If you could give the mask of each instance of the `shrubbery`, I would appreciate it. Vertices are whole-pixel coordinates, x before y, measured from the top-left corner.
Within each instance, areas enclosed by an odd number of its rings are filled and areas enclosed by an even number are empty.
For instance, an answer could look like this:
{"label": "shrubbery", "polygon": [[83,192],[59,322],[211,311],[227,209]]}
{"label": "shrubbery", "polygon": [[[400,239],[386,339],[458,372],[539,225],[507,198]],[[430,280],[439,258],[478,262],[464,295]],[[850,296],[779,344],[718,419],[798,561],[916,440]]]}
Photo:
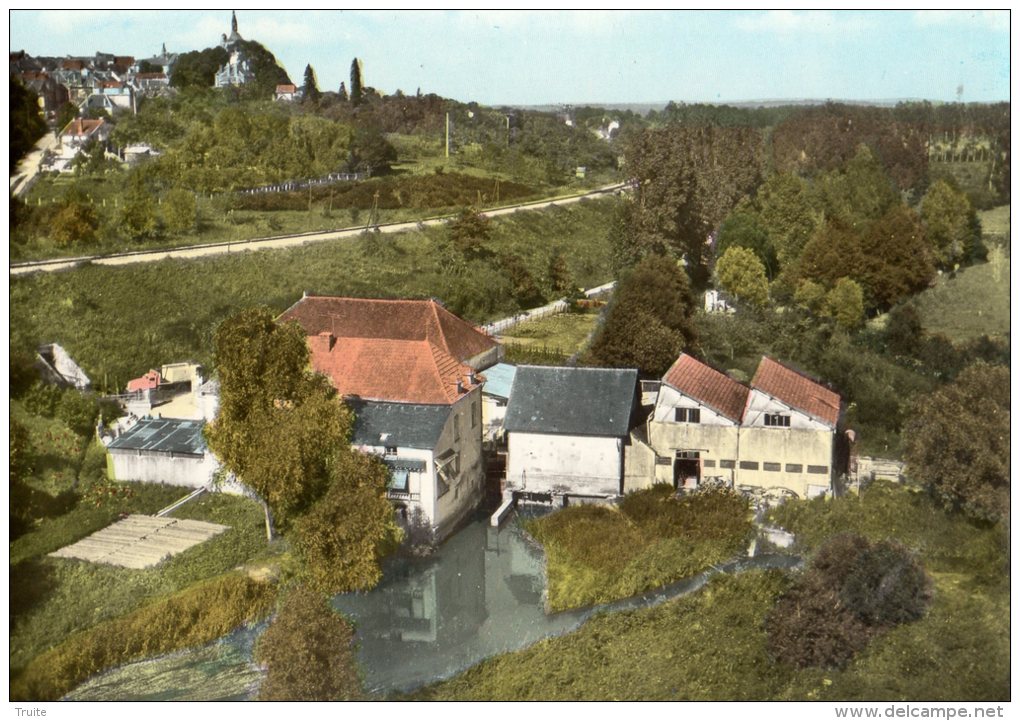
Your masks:
{"label": "shrubbery", "polygon": [[122,617],[102,623],[86,631],[74,635],[50,650],[34,658],[21,675],[11,681],[10,697],[17,700],[56,700],[90,677],[107,669],[135,660],[210,642],[242,624],[256,621],[269,611],[275,594],[274,587],[238,574],[228,574],[199,584],[168,597],[158,600]]}
{"label": "shrubbery", "polygon": [[841,535],[831,539],[819,550],[808,569],[779,600],[766,620],[769,651],[777,660],[798,667],[844,667],[876,635],[893,626],[920,618],[926,610],[931,594],[931,583],[917,559],[899,543],[885,541],[871,543],[861,536]]}
{"label": "shrubbery", "polygon": [[331,608],[327,598],[303,586],[297,586],[284,597],[276,617],[259,640],[255,655],[256,661],[267,668],[267,675],[259,690],[259,699],[271,701],[327,701],[360,699],[363,693],[354,656],[353,629],[338,612]]}

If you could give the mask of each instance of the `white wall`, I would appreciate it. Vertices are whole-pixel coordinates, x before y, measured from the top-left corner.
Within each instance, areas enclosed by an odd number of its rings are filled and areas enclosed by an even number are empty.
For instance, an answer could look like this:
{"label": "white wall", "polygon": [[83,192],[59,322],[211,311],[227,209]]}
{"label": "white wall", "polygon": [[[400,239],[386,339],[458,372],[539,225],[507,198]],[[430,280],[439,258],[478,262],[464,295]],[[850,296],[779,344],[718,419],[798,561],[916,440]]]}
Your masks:
{"label": "white wall", "polygon": [[219,466],[215,458],[210,452],[199,458],[188,456],[177,456],[113,449],[109,450],[114,478],[119,481],[134,481],[165,484],[195,488],[206,486]]}
{"label": "white wall", "polygon": [[439,458],[451,449],[460,454],[460,471],[452,480],[449,491],[435,501],[433,522],[440,537],[445,537],[469,513],[477,506],[484,496],[485,469],[482,451],[482,396],[481,387],[477,387],[458,400],[448,418],[435,450],[435,457]]}
{"label": "white wall", "polygon": [[662,422],[675,422],[675,408],[695,408],[700,409],[700,425],[736,426],[737,423],[695,400],[684,395],[674,388],[664,383],[660,389],[653,414],[652,420]]}
{"label": "white wall", "polygon": [[507,488],[531,492],[586,495],[619,495],[622,466],[622,439],[601,437],[540,434],[513,432],[508,434],[508,457]]}
{"label": "white wall", "polygon": [[764,418],[765,414],[782,414],[789,415],[791,419],[789,428],[793,429],[830,431],[833,427],[815,419],[803,412],[792,408],[786,404],[769,396],[761,391],[752,388],[749,398],[748,407],[744,416],[743,423],[744,427],[765,427]]}

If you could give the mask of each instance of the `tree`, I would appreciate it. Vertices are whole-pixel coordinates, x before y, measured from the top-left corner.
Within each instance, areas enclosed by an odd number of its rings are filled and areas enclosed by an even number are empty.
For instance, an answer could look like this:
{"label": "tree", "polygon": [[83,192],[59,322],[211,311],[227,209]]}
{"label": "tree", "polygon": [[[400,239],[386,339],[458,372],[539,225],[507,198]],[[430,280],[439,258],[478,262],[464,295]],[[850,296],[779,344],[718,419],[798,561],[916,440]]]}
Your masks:
{"label": "tree", "polygon": [[820,208],[807,182],[792,173],[774,173],[768,177],[759,189],[756,199],[759,208],[758,221],[765,230],[774,250],[779,267],[792,266],[800,256],[801,252],[820,224],[822,215]]}
{"label": "tree", "polygon": [[737,245],[727,249],[716,265],[716,272],[720,286],[730,293],[738,300],[759,308],[764,307],[768,301],[768,283],[762,262],[752,250]]}
{"label": "tree", "polygon": [[913,621],[922,617],[928,605],[931,595],[931,583],[922,566],[911,552],[897,542],[881,541],[861,550],[845,577],[839,592],[843,604],[864,622],[872,626],[888,626]]}
{"label": "tree", "polygon": [[860,268],[857,278],[865,289],[868,307],[887,309],[902,300],[914,295],[928,287],[936,275],[932,252],[917,215],[902,203],[897,203],[865,230],[860,239]]}
{"label": "tree", "polygon": [[120,227],[123,233],[132,241],[141,241],[155,237],[158,231],[158,220],[154,202],[142,176],[136,172],[131,177],[128,182],[128,189],[124,196],[124,202],[120,215]]}
{"label": "tree", "polygon": [[845,227],[861,232],[871,222],[879,219],[893,206],[901,201],[899,194],[880,163],[867,146],[861,145],[853,157],[843,169],[831,171],[819,180],[818,187],[828,217],[835,219]]}
{"label": "tree", "polygon": [[815,314],[821,313],[825,304],[826,290],[824,286],[807,278],[799,283],[794,295],[794,299],[797,304]]}
{"label": "tree", "polygon": [[221,385],[220,408],[216,421],[205,429],[209,445],[229,470],[235,473],[267,502],[276,517],[285,524],[321,496],[329,485],[329,459],[347,444],[351,423],[351,412],[341,403],[325,377],[307,373],[308,353],[304,333],[296,324],[277,325],[268,308],[252,308],[240,312],[222,322],[215,333],[215,362]]}
{"label": "tree", "polygon": [[314,71],[311,65],[307,63],[304,73],[304,78],[303,101],[314,104],[318,103],[321,97],[321,93],[318,87]]}
{"label": "tree", "polygon": [[759,215],[750,202],[742,202],[727,217],[720,228],[716,243],[716,256],[721,258],[730,247],[741,247],[753,252],[763,266],[768,279],[774,279],[779,269],[779,263],[767,230],[761,222]]}
{"label": "tree", "polygon": [[363,97],[362,73],[360,61],[355,57],[352,61],[350,69],[350,79],[351,83],[350,94],[350,102],[355,107],[361,104]]}
{"label": "tree", "polygon": [[55,243],[59,246],[65,248],[77,245],[84,246],[93,244],[96,240],[96,235],[99,225],[99,220],[91,204],[78,199],[74,198],[65,200],[60,209],[53,218],[50,227],[50,234]]}
{"label": "tree", "polygon": [[46,124],[39,112],[38,96],[22,84],[12,73],[9,82],[9,169],[12,174],[21,158],[31,151],[35,143],[46,133]]}
{"label": "tree", "polygon": [[194,230],[197,219],[197,204],[194,193],[180,188],[171,189],[165,196],[163,204],[163,216],[167,229],[173,234],[184,234]]}
{"label": "tree", "polygon": [[489,239],[491,234],[491,221],[476,209],[468,207],[461,210],[460,214],[447,225],[449,238],[456,249],[465,256],[473,256],[478,254]]}
{"label": "tree", "polygon": [[389,170],[391,164],[397,160],[397,153],[395,148],[377,128],[366,126],[359,126],[355,132],[348,162],[349,167],[353,170],[375,174]]}
{"label": "tree", "polygon": [[386,497],[386,487],[390,477],[389,471],[379,458],[354,451],[348,451],[335,455],[329,467],[330,488],[295,525],[295,536],[297,547],[310,576],[310,585],[317,590],[330,594],[368,590],[381,579],[379,560],[396,548],[401,533],[395,523],[393,509]]}
{"label": "tree", "polygon": [[217,46],[212,48],[180,54],[174,63],[169,82],[172,87],[183,89],[191,87],[203,88],[210,88],[214,86],[216,71],[229,61],[229,54],[223,47]]}
{"label": "tree", "polygon": [[938,267],[946,270],[950,270],[974,257],[980,247],[981,228],[977,216],[966,195],[956,190],[944,180],[937,180],[929,189],[922,200],[921,215],[927,237],[934,251]]}
{"label": "tree", "polygon": [[499,266],[510,283],[510,292],[519,308],[530,308],[540,305],[546,301],[543,294],[523,259],[516,253],[508,252],[500,255]]}
{"label": "tree", "polygon": [[267,673],[259,689],[259,700],[276,701],[327,701],[360,699],[364,696],[354,654],[354,630],[346,620],[332,608],[324,596],[301,585],[289,591],[284,598],[274,619],[258,641],[255,654],[256,661],[266,667]]}
{"label": "tree", "polygon": [[338,93],[338,97],[339,101],[344,102],[348,102],[349,98],[345,82],[341,82],[340,87]]}
{"label": "tree", "polygon": [[978,363],[962,371],[955,381],[916,401],[903,432],[908,475],[925,485],[936,500],[946,508],[978,519],[996,521],[1008,517],[1010,488],[1010,370],[1006,367]]}
{"label": "tree", "polygon": [[840,278],[826,296],[825,305],[825,314],[834,319],[837,325],[849,331],[855,330],[863,326],[864,314],[864,297],[862,288],[858,283],[849,278]]}
{"label": "tree", "polygon": [[693,316],[695,307],[687,276],[674,260],[656,255],[649,255],[619,281],[604,322],[597,332],[588,354],[588,360],[594,364],[612,367],[636,367],[647,377],[660,377],[676,359],[681,351],[693,346],[696,336]]}
{"label": "tree", "polygon": [[670,126],[665,128],[645,131],[633,141],[627,151],[627,171],[637,180],[637,194],[633,210],[629,241],[654,253],[668,252],[685,260],[694,285],[699,288],[708,278],[705,254],[706,241],[741,198],[751,193],[759,183],[763,164],[763,148],[761,132],[751,128],[735,128]]}
{"label": "tree", "polygon": [[554,293],[563,293],[572,291],[576,292],[577,288],[574,282],[566,256],[562,249],[556,249],[550,258],[548,273],[550,284]]}

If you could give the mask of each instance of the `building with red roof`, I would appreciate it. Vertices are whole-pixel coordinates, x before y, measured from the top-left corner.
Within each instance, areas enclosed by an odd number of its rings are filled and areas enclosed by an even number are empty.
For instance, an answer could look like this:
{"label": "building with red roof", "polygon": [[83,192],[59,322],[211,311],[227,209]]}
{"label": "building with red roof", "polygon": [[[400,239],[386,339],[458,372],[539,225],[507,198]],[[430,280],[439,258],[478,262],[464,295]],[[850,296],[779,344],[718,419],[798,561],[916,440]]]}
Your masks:
{"label": "building with red roof", "polygon": [[679,487],[694,487],[709,478],[734,488],[774,490],[809,497],[831,492],[833,480],[841,473],[834,455],[836,430],[842,413],[840,395],[811,377],[770,358],[763,356],[749,387],[689,355],[682,354],[664,376],[645,428],[646,439],[636,444],[627,474],[630,489],[654,482],[667,482]]}
{"label": "building with red roof", "polygon": [[382,300],[306,295],[277,318],[279,323],[296,322],[306,334],[312,369],[328,377],[336,389],[355,410],[354,447],[383,456],[393,472],[389,496],[408,516],[421,512],[441,538],[447,534],[476,506],[483,493],[481,401],[482,370],[500,361],[501,347],[492,339],[433,300]]}

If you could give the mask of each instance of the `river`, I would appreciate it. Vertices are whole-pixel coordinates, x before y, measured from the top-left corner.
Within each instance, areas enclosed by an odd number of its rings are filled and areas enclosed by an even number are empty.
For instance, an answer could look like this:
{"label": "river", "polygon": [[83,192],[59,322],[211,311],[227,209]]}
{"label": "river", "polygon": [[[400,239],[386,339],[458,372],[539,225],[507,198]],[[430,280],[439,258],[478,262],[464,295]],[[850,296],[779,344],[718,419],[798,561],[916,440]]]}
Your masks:
{"label": "river", "polygon": [[[739,560],[647,594],[601,606],[551,614],[544,611],[545,574],[543,552],[524,534],[515,518],[498,530],[490,527],[485,519],[478,519],[447,541],[437,553],[425,559],[397,558],[386,563],[382,582],[369,593],[335,596],[334,606],[354,621],[366,688],[374,693],[411,690],[458,673],[493,655],[524,648],[542,639],[571,631],[596,612],[612,612],[650,606],[701,588],[713,572],[737,572],[746,568],[791,567],[798,559],[788,555],[769,555]],[[69,700],[242,700],[254,697],[262,674],[252,661],[253,645],[264,624],[249,628],[242,628],[210,645],[119,667],[90,680],[65,697]]]}

